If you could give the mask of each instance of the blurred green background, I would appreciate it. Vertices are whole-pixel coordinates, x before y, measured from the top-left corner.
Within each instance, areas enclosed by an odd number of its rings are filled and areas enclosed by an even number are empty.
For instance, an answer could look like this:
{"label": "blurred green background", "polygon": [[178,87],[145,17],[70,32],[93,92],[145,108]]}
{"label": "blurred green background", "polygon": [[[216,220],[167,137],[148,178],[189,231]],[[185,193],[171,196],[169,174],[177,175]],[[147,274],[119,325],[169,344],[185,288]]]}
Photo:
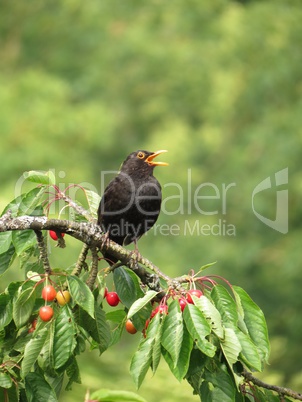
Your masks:
{"label": "blurred green background", "polygon": [[[60,186],[81,183],[100,192],[106,183],[102,171],[117,170],[129,152],[139,149],[169,149],[160,159],[169,162],[169,167],[155,169],[155,174],[163,186],[164,210],[158,222],[160,226],[139,241],[140,251],[168,274],[178,276],[209,262],[218,261],[207,273],[221,275],[247,290],[264,311],[268,323],[272,346],[270,364],[261,377],[268,381],[302,390],[301,218],[302,102],[302,9],[300,0],[201,1],[193,0],[160,1],[118,0],[13,1],[1,0],[0,5],[0,151],[1,209],[23,189],[22,181],[18,181],[24,171],[34,169],[53,169]],[[82,383],[63,395],[62,402],[83,401],[86,389],[106,388],[135,390],[129,374],[130,355],[134,352],[139,337],[125,334],[121,343],[100,357],[90,351],[81,357]],[[178,384],[163,362],[154,378],[149,376],[139,392],[149,401],[196,401],[187,383]],[[283,234],[263,224],[252,211],[252,194],[256,184],[271,176],[273,187],[256,195],[254,201],[255,211],[272,220],[276,217],[276,191],[281,189],[289,192],[289,231]],[[66,250],[51,248],[52,265],[65,267],[74,263],[81,244],[68,238]],[[276,188],[274,174],[288,167],[288,184]],[[212,232],[185,233],[185,225],[193,226],[208,224]],[[207,195],[213,198],[198,200],[199,211],[194,204],[194,193],[201,183],[211,183],[212,187],[200,188],[198,195]],[[19,273],[17,267],[15,272],[8,272],[1,278],[1,289]],[[180,227],[178,236],[161,231],[164,224]],[[222,188],[232,184],[223,200]],[[78,189],[76,197],[82,198]],[[230,228],[232,233],[222,233]]]}

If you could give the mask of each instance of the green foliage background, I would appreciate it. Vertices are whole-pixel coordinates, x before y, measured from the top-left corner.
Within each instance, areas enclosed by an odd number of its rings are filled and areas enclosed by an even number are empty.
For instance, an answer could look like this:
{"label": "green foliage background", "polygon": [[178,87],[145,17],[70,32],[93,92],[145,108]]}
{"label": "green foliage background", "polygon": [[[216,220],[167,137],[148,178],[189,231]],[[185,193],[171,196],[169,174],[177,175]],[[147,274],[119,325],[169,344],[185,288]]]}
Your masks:
{"label": "green foliage background", "polygon": [[[157,168],[155,172],[163,187],[166,211],[160,215],[159,224],[177,224],[181,228],[179,236],[168,235],[158,229],[140,240],[140,251],[170,275],[179,275],[213,261],[218,261],[210,270],[245,288],[262,308],[268,321],[272,345],[271,364],[264,373],[266,380],[299,389],[302,385],[301,314],[301,209],[302,181],[300,171],[302,151],[302,52],[302,8],[299,0],[244,1],[218,0],[209,1],[179,0],[172,2],[128,0],[17,1],[1,0],[0,5],[0,156],[1,208],[22,191],[23,183],[18,179],[26,169],[53,169],[61,186],[81,182],[100,192],[106,181],[102,181],[101,171],[116,170],[127,154],[138,149],[168,149],[169,153],[161,157],[171,165],[167,168]],[[129,363],[137,338],[125,334],[123,342],[100,358],[92,353],[81,358],[83,387],[74,386],[74,391],[63,396],[64,401],[82,401],[85,388],[97,389],[103,387],[134,390],[128,372]],[[257,219],[252,210],[252,193],[255,186],[267,177],[288,166],[289,173],[289,232],[285,235],[271,229]],[[187,384],[178,385],[162,364],[156,376],[145,383],[139,392],[151,402],[159,399],[168,401],[196,400]],[[236,183],[226,194],[226,210],[224,214],[222,199],[198,200],[203,211],[219,211],[213,215],[200,214],[188,200],[199,184],[211,182],[221,191],[223,184]],[[226,225],[234,224],[237,236],[209,235],[184,235],[184,222],[214,225],[220,220]],[[68,238],[66,250],[51,249],[52,265],[62,267],[74,263],[74,256],[81,246]],[[255,210],[271,219],[275,219],[276,187],[255,198]],[[15,272],[3,275],[0,286],[5,287],[5,281],[15,279]],[[183,211],[179,210],[179,199],[168,198],[183,193]],[[198,194],[214,196],[213,190],[209,187]],[[80,190],[73,192],[81,199]],[[192,179],[189,189],[188,174]]]}

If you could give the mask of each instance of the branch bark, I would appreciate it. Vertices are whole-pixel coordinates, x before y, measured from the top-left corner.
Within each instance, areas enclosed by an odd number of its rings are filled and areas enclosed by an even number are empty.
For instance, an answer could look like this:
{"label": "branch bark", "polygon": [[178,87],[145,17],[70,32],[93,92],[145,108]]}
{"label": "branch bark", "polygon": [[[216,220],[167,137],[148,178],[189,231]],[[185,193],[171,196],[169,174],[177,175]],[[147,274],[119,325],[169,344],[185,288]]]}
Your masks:
{"label": "branch bark", "polygon": [[[159,277],[172,284],[173,280],[165,274],[155,265],[147,259],[139,255],[134,251],[129,251],[112,241],[106,241],[106,235],[102,232],[100,228],[96,223],[86,222],[79,223],[65,220],[53,219],[49,219],[44,216],[28,216],[12,217],[10,210],[0,218],[0,232],[16,230],[24,230],[31,229],[35,231],[48,230],[58,231],[69,235],[83,242],[89,248],[97,248],[102,252],[110,249],[110,253],[116,257],[126,266],[134,270],[144,283],[152,289],[161,292],[162,290],[159,284]],[[87,251],[86,247],[81,251],[85,252],[83,257],[85,261]],[[154,272],[153,276],[145,268]]]}
{"label": "branch bark", "polygon": [[292,390],[288,388],[283,387],[269,384],[262,381],[255,377],[254,377],[252,373],[245,370],[242,374],[243,376],[247,381],[252,383],[257,386],[273,391],[277,393],[281,396],[288,396],[295,399],[296,400],[298,400],[302,401],[302,394]]}

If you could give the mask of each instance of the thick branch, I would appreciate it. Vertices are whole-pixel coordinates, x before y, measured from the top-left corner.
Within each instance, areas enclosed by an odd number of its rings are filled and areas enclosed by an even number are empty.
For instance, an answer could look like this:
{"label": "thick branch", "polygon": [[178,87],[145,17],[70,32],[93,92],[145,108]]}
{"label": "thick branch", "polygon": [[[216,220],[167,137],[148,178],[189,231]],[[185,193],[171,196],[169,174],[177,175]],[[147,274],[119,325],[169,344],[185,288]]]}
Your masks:
{"label": "thick branch", "polygon": [[294,391],[288,388],[283,387],[274,385],[271,385],[264,382],[253,376],[251,372],[244,371],[242,374],[247,381],[252,383],[257,386],[263,388],[277,392],[280,396],[288,396],[294,398],[295,400],[299,400],[302,401],[302,394]]}
{"label": "thick branch", "polygon": [[[160,290],[158,277],[163,279],[172,284],[172,278],[161,272],[159,268],[150,261],[139,255],[133,251],[129,251],[112,241],[106,241],[106,236],[97,224],[88,222],[81,222],[81,223],[64,220],[50,219],[44,216],[37,217],[33,216],[12,217],[9,211],[0,218],[0,232],[16,230],[24,230],[31,229],[36,231],[47,230],[52,230],[65,233],[83,242],[90,248],[96,247],[102,252],[110,250],[110,253],[117,258],[126,266],[136,271],[142,282],[154,289]],[[139,264],[153,271],[155,275],[152,275],[142,267]]]}

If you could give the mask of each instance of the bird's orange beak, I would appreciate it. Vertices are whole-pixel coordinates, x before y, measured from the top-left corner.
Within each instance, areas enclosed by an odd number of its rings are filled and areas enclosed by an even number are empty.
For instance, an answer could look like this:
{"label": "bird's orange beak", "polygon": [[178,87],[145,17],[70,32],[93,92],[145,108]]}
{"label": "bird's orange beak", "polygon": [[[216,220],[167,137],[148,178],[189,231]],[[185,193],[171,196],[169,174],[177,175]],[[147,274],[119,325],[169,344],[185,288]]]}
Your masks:
{"label": "bird's orange beak", "polygon": [[145,162],[149,164],[151,166],[168,166],[169,164],[165,162],[161,162],[153,161],[154,158],[163,153],[168,152],[167,150],[160,150],[155,152],[146,158]]}

